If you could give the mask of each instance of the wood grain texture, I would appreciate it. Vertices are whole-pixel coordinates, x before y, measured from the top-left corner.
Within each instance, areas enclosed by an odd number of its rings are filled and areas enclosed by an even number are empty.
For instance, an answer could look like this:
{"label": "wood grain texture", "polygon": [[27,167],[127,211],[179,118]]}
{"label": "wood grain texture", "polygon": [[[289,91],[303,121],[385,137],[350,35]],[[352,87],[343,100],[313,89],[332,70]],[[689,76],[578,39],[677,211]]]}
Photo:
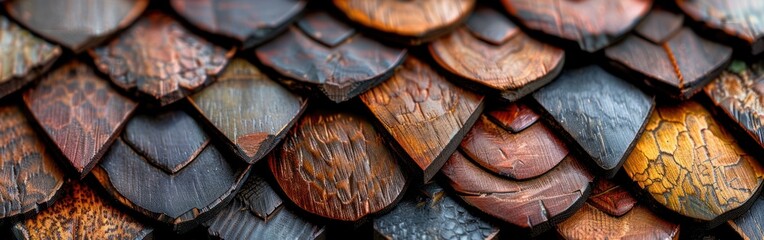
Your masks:
{"label": "wood grain texture", "polygon": [[121,211],[82,182],[69,181],[64,188],[62,197],[53,206],[44,210],[34,217],[18,223],[12,229],[16,238],[21,239],[150,239],[153,232],[152,228]]}
{"label": "wood grain texture", "polygon": [[591,195],[587,202],[589,204],[603,212],[604,212],[615,217],[620,217],[632,210],[632,208],[636,205],[637,201],[625,188],[609,180],[603,179],[599,179],[595,184]]}
{"label": "wood grain texture", "polygon": [[61,151],[80,178],[84,178],[101,158],[118,135],[132,113],[137,108],[138,104],[130,99],[121,95],[110,86],[108,82],[97,75],[92,68],[85,63],[77,61],[72,61],[43,76],[39,84],[25,92],[23,96],[24,102],[34,117],[50,138]]}
{"label": "wood grain texture", "polygon": [[50,205],[57,196],[64,182],[65,177],[63,173],[58,167],[43,143],[38,137],[32,127],[30,122],[18,107],[7,103],[0,105],[0,222],[11,222],[23,217],[29,216]]}
{"label": "wood grain texture", "polygon": [[0,63],[3,63],[0,67],[0,99],[18,90],[39,76],[40,73],[45,72],[62,53],[61,48],[35,36],[31,33],[13,22],[4,16],[0,16]]}
{"label": "wood grain texture", "polygon": [[551,117],[552,122],[570,136],[583,152],[589,156],[603,176],[608,177],[614,176],[631,150],[636,139],[641,133],[645,124],[653,109],[654,101],[653,97],[647,95],[636,87],[594,65],[590,65],[582,68],[567,70],[553,83],[533,94],[534,99],[542,106]]}
{"label": "wood grain texture", "polygon": [[363,0],[333,0],[334,5],[351,20],[373,30],[390,35],[394,39],[398,39],[409,44],[416,45],[429,41],[449,32],[453,28],[464,21],[469,15],[475,4],[476,0],[423,0],[409,1]]}
{"label": "wood grain texture", "polygon": [[698,221],[710,228],[718,225],[744,212],[756,198],[761,185],[764,169],[752,156],[747,154],[736,142],[712,117],[710,113],[697,102],[688,101],[677,105],[659,105],[647,125],[634,150],[627,160],[624,169],[627,174],[647,196],[670,210],[688,218]]}
{"label": "wood grain texture", "polygon": [[373,226],[376,237],[380,239],[470,239],[474,240],[487,239],[496,239],[500,229],[487,221],[473,214],[460,203],[455,200],[441,187],[435,183],[430,183],[423,186],[417,191],[412,191],[391,211],[385,215],[374,219]]}
{"label": "wood grain texture", "polygon": [[483,116],[477,122],[461,143],[460,148],[464,154],[481,166],[497,174],[517,180],[524,180],[540,176],[558,165],[568,154],[567,146],[543,123],[537,123],[518,133],[513,133],[493,123],[487,117]]}
{"label": "wood grain texture", "polygon": [[158,12],[152,12],[147,14],[118,37],[112,40],[106,45],[89,50],[99,70],[108,75],[115,84],[120,87],[163,105],[173,103],[211,83],[214,76],[223,69],[235,50],[228,51],[192,34],[171,17]]}
{"label": "wood grain texture", "polygon": [[[302,26],[333,25],[326,28],[305,28],[301,30],[294,25],[284,34],[256,49],[256,56],[263,64],[288,78],[293,79],[311,86],[316,86],[329,99],[336,102],[343,102],[364,92],[390,77],[395,67],[402,63],[407,53],[406,49],[384,45],[362,35],[347,36],[341,43],[335,46],[326,45],[310,37],[304,30],[327,30],[347,32],[346,27],[336,26],[342,24],[324,12],[311,12],[300,20]],[[320,35],[332,35],[336,32],[320,33]]]}
{"label": "wood grain texture", "polygon": [[426,183],[431,179],[454,151],[466,133],[473,125],[483,109],[484,97],[455,86],[421,60],[411,56],[396,71],[392,78],[360,96],[363,102],[382,124],[387,131],[414,163],[414,167]]}
{"label": "wood grain texture", "polygon": [[513,133],[517,133],[522,131],[535,123],[540,119],[540,115],[525,103],[525,101],[521,101],[511,104],[494,106],[488,109],[484,114],[496,124]]}
{"label": "wood grain texture", "polygon": [[263,43],[281,32],[298,17],[307,4],[307,0],[284,0],[280,1],[258,0],[253,1],[249,0],[173,0],[169,3],[175,11],[193,25],[208,32],[234,39],[247,48]]}
{"label": "wood grain texture", "polygon": [[203,224],[208,230],[209,235],[221,239],[320,239],[324,233],[324,226],[304,219],[289,208],[292,206],[282,206],[282,200],[265,179],[261,175],[258,171],[250,175],[232,202],[213,218]]}
{"label": "wood grain texture", "polygon": [[128,26],[139,17],[148,5],[149,0],[107,0],[103,1],[83,0],[60,0],[56,1],[38,0],[26,0],[22,1],[9,1],[4,4],[8,15],[26,27],[38,34],[62,45],[77,53],[98,44],[120,30]]}
{"label": "wood grain texture", "polygon": [[487,92],[500,96],[510,101],[514,101],[550,82],[561,72],[565,56],[564,51],[554,46],[537,41],[525,34],[507,18],[494,10],[487,7],[478,7],[469,19],[466,25],[443,37],[438,39],[429,45],[430,53],[438,64],[450,72],[465,79],[472,85]]}
{"label": "wood grain texture", "polygon": [[758,198],[754,203],[752,207],[747,212],[736,218],[728,222],[731,227],[745,240],[764,239],[764,229],[762,228],[764,219],[764,199]]}
{"label": "wood grain texture", "polygon": [[646,207],[642,206],[638,206],[624,215],[619,217],[615,217],[599,210],[589,204],[585,204],[581,209],[566,220],[557,225],[557,231],[562,238],[570,240],[579,239],[626,239],[630,240],[647,239],[662,239],[666,240],[679,238],[680,225],[665,220],[651,211]]}
{"label": "wood grain texture", "polygon": [[[644,23],[637,28],[640,35],[649,37],[641,37],[637,35],[630,35],[624,40],[606,49],[605,54],[615,66],[629,74],[635,75],[639,79],[644,79],[646,84],[671,97],[686,100],[698,92],[710,81],[719,74],[730,61],[732,53],[732,48],[706,40],[698,36],[689,28],[677,28],[673,33],[658,33],[668,28],[665,26],[674,26],[682,17],[664,10],[656,9],[649,14]],[[664,40],[659,42],[654,42],[652,38]]]}
{"label": "wood grain texture", "polygon": [[733,1],[711,0],[676,0],[677,5],[689,16],[696,21],[703,22],[708,28],[720,30],[732,38],[736,38],[742,40],[754,56],[764,51],[764,15],[760,14],[764,11],[764,2],[753,0],[739,0]]}
{"label": "wood grain texture", "polygon": [[760,146],[764,147],[764,61],[758,61],[748,65],[742,61],[734,61],[723,73],[710,84],[705,87],[705,92],[716,106],[720,107],[723,111],[742,127]]}
{"label": "wood grain texture", "polygon": [[577,1],[561,0],[501,0],[508,11],[517,18],[527,27],[556,37],[578,43],[580,49],[589,52],[595,52],[611,44],[633,29],[650,10],[653,0],[624,0],[620,1],[602,0],[581,0]]}
{"label": "wood grain texture", "polygon": [[179,110],[168,110],[162,113],[150,114],[144,113],[133,118],[128,124],[121,138],[116,141],[102,161],[93,171],[95,177],[111,196],[124,205],[148,217],[170,225],[177,232],[186,231],[205,221],[228,202],[249,171],[250,165],[238,164],[226,160],[191,117]]}
{"label": "wood grain texture", "polygon": [[194,95],[190,99],[192,104],[204,117],[209,124],[214,128],[216,133],[224,136],[225,142],[238,155],[249,163],[254,163],[262,158],[274,148],[283,139],[284,135],[296,121],[307,106],[307,99],[290,92],[279,84],[273,81],[245,59],[233,59],[217,80],[217,83]]}
{"label": "wood grain texture", "polygon": [[590,185],[594,178],[592,174],[571,155],[570,155],[557,166],[544,175],[524,181],[517,181],[495,175],[484,170],[463,156],[460,152],[456,152],[444,166],[441,171],[447,178],[450,184],[461,198],[469,204],[490,215],[516,226],[527,229],[536,234],[546,231],[557,222],[565,218],[577,210],[589,195]]}
{"label": "wood grain texture", "polygon": [[287,197],[298,206],[308,212],[330,219],[348,222],[355,221],[393,205],[402,197],[406,184],[406,180],[392,153],[384,143],[383,138],[364,117],[347,112],[319,109],[307,113],[289,133],[281,149],[269,157],[269,166],[276,180]]}

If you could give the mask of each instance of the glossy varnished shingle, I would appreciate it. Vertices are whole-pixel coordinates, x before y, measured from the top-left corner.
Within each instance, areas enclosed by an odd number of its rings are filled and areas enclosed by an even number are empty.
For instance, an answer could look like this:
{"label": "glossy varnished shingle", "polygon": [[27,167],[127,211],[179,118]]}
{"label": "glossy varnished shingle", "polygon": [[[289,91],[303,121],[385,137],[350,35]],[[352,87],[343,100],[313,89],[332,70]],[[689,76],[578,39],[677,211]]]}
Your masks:
{"label": "glossy varnished shingle", "polygon": [[56,59],[60,56],[62,52],[61,48],[44,40],[37,37],[28,31],[14,23],[10,20],[3,16],[0,16],[0,98],[12,93],[23,87],[49,68]]}

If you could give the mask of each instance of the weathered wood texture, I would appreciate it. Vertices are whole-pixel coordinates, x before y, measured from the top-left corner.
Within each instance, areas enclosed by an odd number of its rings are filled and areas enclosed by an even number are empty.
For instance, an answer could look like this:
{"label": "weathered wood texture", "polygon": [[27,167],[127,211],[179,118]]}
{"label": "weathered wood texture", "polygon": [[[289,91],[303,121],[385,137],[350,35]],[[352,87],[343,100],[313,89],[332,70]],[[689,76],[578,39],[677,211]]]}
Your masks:
{"label": "weathered wood texture", "polygon": [[231,147],[237,154],[249,163],[254,163],[262,158],[268,153],[283,139],[284,135],[296,121],[302,113],[307,105],[307,99],[290,92],[282,86],[269,78],[253,65],[246,60],[239,58],[233,60],[225,69],[215,84],[196,94],[190,99],[192,104],[214,128],[215,132],[223,136],[227,145]]}
{"label": "weathered wood texture", "polygon": [[31,33],[3,16],[0,16],[0,62],[2,65],[0,68],[0,98],[1,98],[18,90],[36,78],[40,73],[45,72],[62,53],[61,48],[35,36]]}
{"label": "weathered wood texture", "polygon": [[647,196],[672,211],[697,221],[710,228],[722,223],[747,210],[751,203],[757,196],[764,174],[764,169],[753,156],[747,154],[736,142],[712,117],[710,113],[697,102],[688,101],[677,105],[666,105],[658,106],[656,112],[650,119],[634,150],[627,160],[624,169],[627,174]]}
{"label": "weathered wood texture", "polygon": [[132,113],[137,107],[137,103],[128,98],[121,95],[108,84],[107,80],[100,78],[88,64],[77,61],[72,61],[43,76],[39,84],[24,93],[23,100],[29,110],[81,178],[85,177],[107,150],[109,145],[114,141]]}
{"label": "weathered wood texture", "polygon": [[749,65],[742,61],[734,61],[729,68],[710,84],[705,87],[705,92],[716,106],[720,107],[723,111],[741,126],[760,146],[764,147],[764,61],[759,61]]}
{"label": "weathered wood texture", "polygon": [[752,207],[745,213],[738,217],[728,222],[729,224],[743,239],[748,240],[764,239],[764,229],[761,227],[764,226],[764,199],[758,198],[754,203]]}
{"label": "weathered wood texture", "polygon": [[77,53],[100,43],[111,35],[128,26],[141,15],[148,5],[149,0],[107,0],[103,1],[83,0],[59,0],[55,1],[39,0],[25,0],[23,1],[9,1],[5,3],[5,9],[10,16],[26,27],[38,34],[62,45]]}
{"label": "weathered wood texture", "polygon": [[581,209],[566,220],[558,224],[557,231],[563,239],[567,239],[571,240],[578,239],[631,239],[635,240],[640,239],[679,239],[680,225],[669,222],[661,218],[646,207],[639,205],[624,215],[619,217],[610,215],[586,203]]}
{"label": "weathered wood texture", "polygon": [[732,48],[706,40],[698,36],[689,28],[681,28],[682,16],[662,9],[657,9],[652,11],[636,29],[636,34],[629,35],[626,39],[606,49],[605,54],[615,66],[624,71],[626,76],[633,75],[637,79],[644,80],[646,84],[671,97],[681,99],[688,99],[699,91],[710,81],[719,74],[731,59]]}
{"label": "weathered wood texture", "polygon": [[612,177],[620,168],[627,155],[631,150],[636,139],[642,131],[645,124],[653,109],[654,101],[653,97],[647,95],[636,87],[594,65],[590,65],[582,68],[567,70],[553,83],[533,94],[534,99],[547,111],[556,126],[566,132],[591,159],[605,177]]}
{"label": "weathered wood texture", "polygon": [[549,229],[553,224],[562,220],[578,209],[588,196],[590,191],[590,184],[595,177],[571,155],[570,155],[557,166],[545,174],[538,177],[524,181],[517,181],[495,175],[484,170],[466,158],[457,151],[441,170],[459,196],[469,204],[486,213],[516,226],[530,230],[534,234],[540,233]]}
{"label": "weathered wood texture", "polygon": [[618,217],[622,216],[631,210],[637,204],[637,200],[624,188],[617,184],[608,180],[600,179],[595,184],[591,196],[588,200],[587,203],[597,208],[601,211],[613,216]]}
{"label": "weathered wood texture", "polygon": [[474,7],[476,0],[431,0],[409,1],[363,0],[333,0],[335,6],[351,20],[373,30],[389,35],[390,39],[399,41],[414,45],[418,45],[436,38],[448,32],[466,19]]}
{"label": "weathered wood texture", "polygon": [[252,47],[270,39],[282,31],[297,18],[307,4],[307,0],[282,0],[278,1],[264,0],[173,0],[169,2],[175,11],[193,25],[205,31],[237,40],[245,48]]}
{"label": "weathered wood texture", "polygon": [[364,92],[390,77],[395,67],[403,61],[407,53],[406,49],[384,45],[374,40],[355,33],[354,29],[324,12],[310,12],[298,21],[297,26],[293,26],[284,34],[256,49],[256,55],[263,64],[286,77],[312,86],[316,86],[331,100],[337,102],[343,102]]}
{"label": "weathered wood texture", "polygon": [[489,222],[474,215],[460,203],[456,201],[441,187],[434,183],[430,183],[423,186],[417,191],[412,191],[390,212],[383,216],[376,218],[373,224],[376,236],[383,239],[471,239],[475,240],[484,239],[496,239],[500,229]]}
{"label": "weathered wood texture", "polygon": [[611,44],[633,29],[641,19],[650,10],[653,0],[622,0],[618,1],[606,0],[585,0],[581,1],[557,0],[501,0],[509,12],[517,18],[527,27],[563,39],[578,43],[580,49],[589,52],[595,52]]}
{"label": "weathered wood texture", "polygon": [[703,22],[708,28],[720,30],[730,37],[740,39],[750,51],[754,55],[764,52],[764,15],[760,14],[764,11],[764,2],[756,0],[738,0],[734,1],[712,0],[676,0],[677,5],[689,16],[696,21]]}
{"label": "weathered wood texture", "polygon": [[221,239],[319,239],[324,235],[324,227],[301,218],[286,206],[282,206],[282,200],[278,195],[262,177],[253,173],[243,186],[234,200],[212,219],[203,224],[208,228],[209,235]]}
{"label": "weathered wood texture", "polygon": [[228,51],[192,34],[171,17],[158,12],[152,12],[147,14],[123,33],[105,45],[89,51],[99,70],[108,75],[116,85],[129,91],[135,92],[162,105],[166,105],[181,99],[190,93],[194,92],[211,83],[214,76],[224,68],[234,51]]}
{"label": "weathered wood texture", "polygon": [[199,125],[184,112],[177,110],[171,110],[156,114],[145,113],[134,117],[127,125],[122,137],[115,142],[103,160],[93,171],[96,178],[117,201],[148,217],[171,225],[174,230],[181,232],[190,229],[213,215],[218,207],[222,207],[232,197],[235,190],[248,173],[249,165],[237,164],[227,161],[210,141]]}
{"label": "weathered wood texture", "polygon": [[510,101],[516,100],[552,81],[561,71],[565,57],[564,51],[554,46],[537,41],[525,34],[505,16],[498,12],[487,7],[478,7],[468,20],[466,25],[456,30],[452,33],[435,41],[429,45],[430,53],[438,64],[450,72],[465,79],[467,83],[482,91],[501,96]]}
{"label": "weathered wood texture", "polygon": [[[502,125],[516,125],[512,122],[496,123],[492,122],[488,117],[482,116],[468,133],[461,143],[461,149],[464,154],[481,166],[497,174],[517,180],[524,180],[537,177],[547,172],[559,164],[569,153],[566,145],[543,122],[535,123],[518,131],[514,131],[502,127]],[[510,111],[529,108],[525,105],[517,104],[511,104],[506,106],[498,107],[503,110]],[[518,116],[514,119],[523,122],[523,117]],[[527,110],[529,114],[536,115],[532,110]]]}
{"label": "weathered wood texture", "polygon": [[522,131],[535,123],[540,119],[540,115],[538,114],[523,101],[522,101],[511,104],[496,106],[487,109],[485,115],[488,117],[496,124],[513,133],[517,133]]}
{"label": "weathered wood texture", "polygon": [[426,182],[431,179],[454,151],[466,133],[473,125],[483,109],[483,101],[484,97],[465,90],[451,83],[425,63],[411,55],[396,72],[392,78],[373,89],[361,95],[361,99],[410,158],[413,162],[414,167]]}
{"label": "weathered wood texture", "polygon": [[42,142],[38,137],[27,119],[19,108],[11,104],[5,103],[0,106],[0,222],[10,222],[37,213],[40,209],[50,205],[61,189],[65,178],[64,173],[60,170]]}
{"label": "weathered wood texture", "polygon": [[108,200],[101,197],[92,189],[80,181],[69,181],[64,188],[62,197],[51,207],[42,211],[34,217],[18,223],[13,228],[14,235],[19,239],[138,239],[151,238],[152,228],[140,222],[112,205]]}
{"label": "weathered wood texture", "polygon": [[327,218],[348,222],[357,220],[395,204],[402,194],[406,184],[406,180],[392,153],[384,143],[383,138],[364,117],[346,112],[323,110],[314,110],[306,114],[289,133],[281,149],[269,157],[269,166],[276,180],[288,198],[297,205],[308,212]]}

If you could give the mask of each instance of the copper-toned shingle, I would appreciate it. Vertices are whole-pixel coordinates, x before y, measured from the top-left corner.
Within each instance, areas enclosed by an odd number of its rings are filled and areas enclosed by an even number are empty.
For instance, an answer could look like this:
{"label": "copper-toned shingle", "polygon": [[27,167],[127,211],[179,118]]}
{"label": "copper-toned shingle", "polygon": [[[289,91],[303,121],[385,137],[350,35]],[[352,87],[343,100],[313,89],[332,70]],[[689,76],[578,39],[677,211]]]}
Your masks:
{"label": "copper-toned shingle", "polygon": [[26,30],[11,21],[4,16],[0,16],[0,99],[18,90],[39,76],[41,72],[45,72],[62,53],[61,48],[35,36]]}
{"label": "copper-toned shingle", "polygon": [[708,28],[717,30],[727,35],[728,39],[727,44],[739,44],[748,48],[751,53],[755,55],[764,51],[764,13],[764,2],[757,0],[676,0],[677,5],[689,16],[695,20],[705,23]]}

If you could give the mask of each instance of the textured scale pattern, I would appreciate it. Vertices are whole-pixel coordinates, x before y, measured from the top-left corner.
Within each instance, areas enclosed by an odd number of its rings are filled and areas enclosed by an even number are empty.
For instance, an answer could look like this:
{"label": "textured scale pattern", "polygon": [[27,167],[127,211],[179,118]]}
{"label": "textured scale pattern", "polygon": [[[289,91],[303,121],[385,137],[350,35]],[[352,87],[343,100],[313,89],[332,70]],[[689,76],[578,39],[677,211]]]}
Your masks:
{"label": "textured scale pattern", "polygon": [[107,44],[89,51],[99,70],[111,77],[112,82],[123,89],[136,92],[163,105],[170,104],[211,83],[213,77],[223,69],[234,52],[228,51],[192,34],[171,17],[158,12],[152,12],[147,14],[130,28]]}
{"label": "textured scale pattern", "polygon": [[283,201],[266,180],[258,174],[252,174],[245,182],[236,196],[236,199],[246,206],[253,214],[262,219],[267,221],[271,216],[282,205]]}
{"label": "textured scale pattern", "polygon": [[736,61],[715,80],[710,84],[705,87],[705,91],[712,101],[743,128],[760,146],[764,146],[764,62],[759,61],[749,65],[741,61]]}
{"label": "textured scale pattern", "polygon": [[70,181],[64,188],[62,197],[52,206],[34,217],[18,223],[14,226],[13,230],[16,236],[22,239],[87,239],[91,238],[106,239],[143,239],[151,235],[154,230],[135,219],[111,204],[108,200],[101,197],[92,189],[82,182]]}
{"label": "textured scale pattern", "polygon": [[455,86],[422,61],[413,57],[409,57],[396,72],[392,78],[373,89],[361,95],[361,99],[412,160],[423,174],[424,181],[429,181],[452,153],[465,134],[476,120],[483,108],[483,97]]}
{"label": "textured scale pattern", "polygon": [[738,217],[728,222],[730,226],[744,239],[749,240],[760,239],[764,239],[764,230],[762,222],[764,219],[764,199],[758,198],[754,203],[752,208],[745,213]]}
{"label": "textured scale pattern", "polygon": [[28,31],[14,23],[4,16],[0,16],[0,98],[1,98],[19,89],[35,78],[40,72],[44,72],[62,53],[61,48],[35,36]]}
{"label": "textured scale pattern", "polygon": [[661,218],[644,206],[638,206],[622,216],[615,217],[597,209],[591,205],[585,204],[581,209],[566,220],[558,224],[557,230],[563,239],[625,239],[629,240],[650,239],[661,239],[665,240],[674,239],[678,239],[680,228],[678,224],[673,223]]}
{"label": "textured scale pattern", "polygon": [[285,193],[296,205],[309,212],[323,217],[345,221],[356,221],[369,214],[377,212],[391,206],[401,197],[406,181],[401,170],[392,154],[384,143],[381,135],[375,131],[371,124],[361,116],[342,112],[315,110],[302,118],[295,128],[291,130],[280,151],[269,158],[269,166],[275,178]]}
{"label": "textured scale pattern", "polygon": [[240,199],[234,199],[229,205],[225,207],[211,220],[205,224],[210,235],[221,239],[242,240],[277,239],[305,239],[307,240],[320,239],[324,231],[323,227],[307,221],[298,214],[289,209],[281,209],[270,219],[266,221],[249,213],[245,204]]}
{"label": "textured scale pattern", "polygon": [[627,160],[624,169],[628,176],[650,197],[668,209],[690,218],[707,222],[712,227],[729,219],[738,208],[747,209],[744,205],[755,198],[764,176],[764,169],[754,158],[743,150],[735,141],[712,117],[709,112],[696,102],[689,101],[676,105],[660,105],[647,124],[644,134],[640,137],[634,150]]}
{"label": "textured scale pattern", "polygon": [[601,179],[596,182],[591,195],[587,203],[599,209],[599,210],[615,217],[619,217],[632,210],[632,208],[636,205],[637,201],[624,187],[608,180]]}
{"label": "textured scale pattern", "polygon": [[732,1],[710,0],[676,0],[677,5],[688,15],[697,21],[703,22],[708,26],[722,31],[729,35],[742,39],[751,49],[751,53],[755,55],[764,51],[764,16],[761,14],[764,9],[764,2],[756,0],[738,0]]}
{"label": "textured scale pattern", "polygon": [[37,121],[56,144],[80,177],[84,177],[103,155],[137,107],[137,103],[114,90],[105,79],[100,78],[87,64],[77,61],[72,61],[60,67],[54,71],[42,77],[41,82],[23,95],[24,102]]}

